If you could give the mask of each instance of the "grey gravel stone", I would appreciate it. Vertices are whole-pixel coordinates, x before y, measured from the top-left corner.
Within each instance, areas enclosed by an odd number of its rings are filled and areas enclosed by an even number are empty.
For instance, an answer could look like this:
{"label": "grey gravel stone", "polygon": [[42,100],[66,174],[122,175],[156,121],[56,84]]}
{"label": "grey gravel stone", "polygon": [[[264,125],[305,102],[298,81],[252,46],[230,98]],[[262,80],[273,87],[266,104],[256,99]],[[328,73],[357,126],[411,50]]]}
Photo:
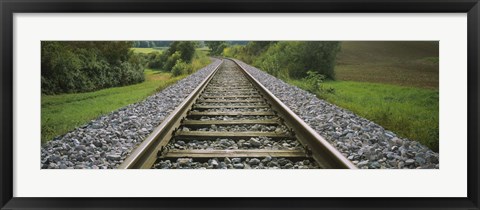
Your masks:
{"label": "grey gravel stone", "polygon": [[226,157],[224,160],[224,161],[227,165],[232,163],[233,162],[229,159],[231,158]]}
{"label": "grey gravel stone", "polygon": [[250,145],[252,145],[254,147],[258,147],[262,144],[261,143],[257,138],[251,138],[249,141]]}
{"label": "grey gravel stone", "polygon": [[235,169],[243,169],[244,168],[244,164],[240,163],[237,163],[233,165]]}
{"label": "grey gravel stone", "polygon": [[293,167],[292,163],[286,163],[284,166],[285,169],[289,169],[293,168]]}
{"label": "grey gravel stone", "polygon": [[253,158],[249,160],[251,161],[247,162],[251,165],[258,165],[260,162],[260,160],[256,158]]}
{"label": "grey gravel stone", "polygon": [[[170,164],[170,160],[164,160],[160,161],[153,166],[153,168],[160,169],[319,169],[315,162],[308,161],[309,164],[303,164],[305,160],[296,161],[292,161],[287,159],[283,160],[285,165],[282,166],[277,162],[281,159],[274,158],[270,158],[268,162],[261,161],[257,158],[237,158],[241,160],[234,164],[227,164],[223,161],[219,161],[218,159],[210,159],[205,162],[195,162],[190,159],[186,158],[179,158],[182,160],[177,160],[176,163]],[[219,164],[215,168],[215,163]],[[183,162],[182,165],[177,163]]]}
{"label": "grey gravel stone", "polygon": [[240,163],[241,162],[241,158],[233,158],[231,159],[232,163],[236,164],[234,163]]}
{"label": "grey gravel stone", "polygon": [[358,167],[361,168],[365,166],[367,166],[369,161],[367,160],[363,161],[362,161],[357,164]]}
{"label": "grey gravel stone", "polygon": [[177,159],[177,164],[180,166],[189,166],[192,161],[192,159],[186,158],[181,158]]}
{"label": "grey gravel stone", "polygon": [[415,160],[411,159],[409,159],[405,161],[405,165],[409,166],[410,165],[414,164],[415,162]]}
{"label": "grey gravel stone", "polygon": [[210,164],[214,167],[212,168],[217,168],[218,164],[219,165],[217,161],[218,160],[213,159]]}
{"label": "grey gravel stone", "polygon": [[106,156],[107,160],[114,161],[119,161],[121,158],[121,156],[116,154],[110,154]]}

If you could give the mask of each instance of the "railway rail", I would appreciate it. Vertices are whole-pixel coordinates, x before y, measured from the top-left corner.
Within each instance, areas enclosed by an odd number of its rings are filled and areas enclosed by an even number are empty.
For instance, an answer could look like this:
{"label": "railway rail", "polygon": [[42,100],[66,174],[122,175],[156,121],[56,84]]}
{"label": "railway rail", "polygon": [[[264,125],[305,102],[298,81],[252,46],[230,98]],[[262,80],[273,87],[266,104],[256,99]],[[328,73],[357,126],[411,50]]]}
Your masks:
{"label": "railway rail", "polygon": [[123,169],[158,168],[292,168],[352,169],[356,167],[287,107],[234,60],[224,59],[186,99],[145,139],[119,167]]}

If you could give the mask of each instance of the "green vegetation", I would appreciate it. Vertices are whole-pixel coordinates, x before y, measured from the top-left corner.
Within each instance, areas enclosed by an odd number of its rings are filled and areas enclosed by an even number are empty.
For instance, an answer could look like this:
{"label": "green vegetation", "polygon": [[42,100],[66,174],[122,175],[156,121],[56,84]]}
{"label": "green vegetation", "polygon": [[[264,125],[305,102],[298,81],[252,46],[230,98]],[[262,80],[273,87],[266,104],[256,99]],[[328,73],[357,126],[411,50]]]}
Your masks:
{"label": "green vegetation", "polygon": [[221,55],[224,49],[228,47],[228,45],[226,41],[206,41],[205,44],[210,50],[211,55],[217,55],[215,56]]}
{"label": "green vegetation", "polygon": [[174,76],[178,76],[184,74],[186,74],[186,72],[190,71],[190,66],[186,63],[180,59],[178,60],[177,60],[175,64],[172,68],[172,75]]}
{"label": "green vegetation", "polygon": [[156,52],[159,53],[161,53],[166,49],[162,48],[130,48],[132,49],[134,53],[142,53],[147,54]]}
{"label": "green vegetation", "polygon": [[438,151],[439,126],[438,57],[438,42],[342,42],[340,50],[334,43],[324,42],[303,42],[304,46],[300,47],[298,42],[251,42],[244,46],[231,46],[223,50],[223,56],[236,58],[253,65],[273,75],[290,83],[315,94],[319,97],[377,123],[403,137],[418,141],[435,151]]}
{"label": "green vegetation", "polygon": [[[132,103],[139,102],[155,92],[159,91],[199,69],[203,68],[211,62],[207,55],[207,52],[196,50],[191,43],[175,43],[173,48],[160,53],[155,51],[148,54],[137,52],[135,58],[139,66],[150,66],[153,64],[164,67],[166,60],[156,60],[160,56],[166,59],[170,59],[173,65],[170,69],[162,70],[149,68],[142,71],[142,76],[146,81],[137,84],[120,87],[114,87],[86,93],[76,93],[53,95],[48,95],[42,94],[41,111],[41,122],[42,132],[41,134],[42,144],[56,136],[61,135],[102,115]],[[136,50],[128,49],[128,53]],[[189,61],[187,62],[181,59],[183,58]],[[47,52],[50,53],[58,53],[56,52]],[[42,85],[42,93],[44,87]]]}
{"label": "green vegetation", "polygon": [[246,46],[236,46],[229,48],[223,49],[223,55],[229,57],[235,57],[252,64],[279,78],[284,79],[295,78],[297,79],[306,77],[308,71],[313,71],[323,75],[331,79],[335,78],[334,68],[336,55],[340,48],[339,42],[329,41],[322,42],[306,41],[285,41],[279,42],[267,41],[249,42]]}
{"label": "green vegetation", "polygon": [[103,41],[99,42],[91,41],[84,41],[80,42],[74,41],[41,41],[41,90],[43,94],[71,93],[92,91],[110,87],[123,86],[138,83],[144,81],[143,68],[140,57],[131,52],[132,42],[113,41],[109,42]]}
{"label": "green vegetation", "polygon": [[134,47],[137,48],[150,48],[167,47],[173,42],[171,41],[134,41],[133,44]]}
{"label": "green vegetation", "polygon": [[202,68],[206,66],[212,62],[208,56],[208,52],[206,52],[201,49],[197,49],[194,55],[194,57],[190,65],[192,70],[197,70]]}
{"label": "green vegetation", "polygon": [[[185,74],[189,74],[198,69],[210,63],[210,59],[208,58],[207,53],[201,48],[195,48],[199,46],[198,42],[186,41],[173,41],[168,49],[161,52],[157,51],[153,51],[148,53],[138,53],[142,56],[144,65],[149,68],[160,69],[164,71],[172,72],[175,71],[174,75]],[[143,49],[149,49],[148,47]]]}

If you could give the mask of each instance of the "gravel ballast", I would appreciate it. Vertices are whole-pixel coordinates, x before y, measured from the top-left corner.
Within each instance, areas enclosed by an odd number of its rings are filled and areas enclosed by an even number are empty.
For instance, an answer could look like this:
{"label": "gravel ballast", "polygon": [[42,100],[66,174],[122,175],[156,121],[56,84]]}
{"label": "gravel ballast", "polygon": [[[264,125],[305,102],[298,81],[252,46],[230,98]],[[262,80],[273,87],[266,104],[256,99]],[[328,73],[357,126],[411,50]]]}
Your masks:
{"label": "gravel ballast", "polygon": [[223,158],[219,160],[218,158],[210,159],[207,161],[201,162],[195,161],[190,158],[179,158],[175,161],[167,160],[163,160],[155,164],[152,168],[161,169],[319,169],[315,162],[308,160],[293,161],[288,159],[282,158],[273,158],[268,156],[264,158]]}
{"label": "gravel ballast", "polygon": [[302,145],[297,141],[293,139],[288,139],[274,140],[270,138],[266,137],[252,137],[247,139],[239,139],[239,140],[227,138],[218,138],[214,140],[193,140],[186,142],[182,140],[172,140],[167,147],[168,149],[183,150],[235,150],[239,149],[244,150],[252,149],[253,150],[258,149],[281,150],[299,150],[303,151]]}
{"label": "gravel ballast", "polygon": [[317,98],[315,95],[294,86],[288,84],[256,68],[239,61],[237,62],[302,119],[335,147],[346,157],[354,163],[359,168],[365,169],[404,168],[408,169],[423,168],[439,168],[439,155],[420,143],[404,138],[399,137],[392,132],[373,122],[358,116],[351,112]]}
{"label": "gravel ballast", "polygon": [[[221,61],[216,59],[212,64],[140,102],[127,106],[100,117],[64,135],[55,138],[41,147],[41,169],[109,169],[118,167],[134,148],[144,140],[193,90]],[[420,143],[399,137],[377,124],[318,98],[314,95],[294,86],[288,84],[260,70],[239,61],[242,66],[294,112],[357,166],[363,169],[404,168],[408,169],[423,168],[439,168],[439,155]],[[316,164],[307,160],[289,161],[269,157],[254,159],[212,159],[200,162],[185,158],[174,161],[160,161],[153,168],[174,168],[259,169],[296,168],[300,169],[317,168]],[[226,138],[213,141],[211,145],[201,140],[195,140],[190,142],[180,141],[171,142],[170,149],[256,149],[260,148],[277,149],[301,149],[301,145],[289,139],[276,143],[266,138],[261,138],[238,140]],[[182,127],[182,129],[204,131],[254,130],[259,131],[285,131],[283,127],[253,125],[249,126],[219,126],[203,128]],[[198,120],[267,119],[272,119],[272,116],[203,116]],[[203,110],[204,111],[233,111],[225,109]],[[234,105],[251,105],[251,104],[239,102]],[[250,111],[267,111],[264,109],[252,110],[244,109]],[[212,103],[200,105],[218,105]]]}
{"label": "gravel ballast", "polygon": [[221,60],[215,59],[211,64],[199,70],[195,73],[140,102],[129,105],[93,120],[89,123],[74,130],[62,136],[57,137],[41,146],[41,169],[108,169],[118,167],[134,148],[144,140],[153,130],[158,125],[187,97],[200,82],[220,64]]}

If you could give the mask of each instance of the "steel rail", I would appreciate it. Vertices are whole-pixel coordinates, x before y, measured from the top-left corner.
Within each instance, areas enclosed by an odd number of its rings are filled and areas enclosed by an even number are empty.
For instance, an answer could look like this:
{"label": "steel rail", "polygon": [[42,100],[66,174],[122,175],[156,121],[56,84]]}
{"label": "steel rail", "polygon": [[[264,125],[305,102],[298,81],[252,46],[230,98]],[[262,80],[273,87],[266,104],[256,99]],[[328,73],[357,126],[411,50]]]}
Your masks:
{"label": "steel rail", "polygon": [[153,165],[157,158],[157,154],[168,142],[173,135],[173,130],[179,125],[182,118],[186,116],[188,110],[199,96],[202,91],[213,77],[223,63],[223,59],[215,68],[187,97],[167,118],[165,118],[161,124],[155,128],[153,132],[129,155],[117,169],[142,169],[149,168]]}
{"label": "steel rail", "polygon": [[264,86],[239,64],[237,60],[233,59],[228,59],[233,61],[243,72],[247,77],[268,100],[271,104],[274,110],[276,110],[278,115],[284,119],[284,123],[289,127],[293,129],[294,133],[297,138],[306,148],[312,152],[312,156],[320,166],[320,167],[328,169],[356,169],[356,166],[346,158],[335,148],[307,124],[291,110]]}

